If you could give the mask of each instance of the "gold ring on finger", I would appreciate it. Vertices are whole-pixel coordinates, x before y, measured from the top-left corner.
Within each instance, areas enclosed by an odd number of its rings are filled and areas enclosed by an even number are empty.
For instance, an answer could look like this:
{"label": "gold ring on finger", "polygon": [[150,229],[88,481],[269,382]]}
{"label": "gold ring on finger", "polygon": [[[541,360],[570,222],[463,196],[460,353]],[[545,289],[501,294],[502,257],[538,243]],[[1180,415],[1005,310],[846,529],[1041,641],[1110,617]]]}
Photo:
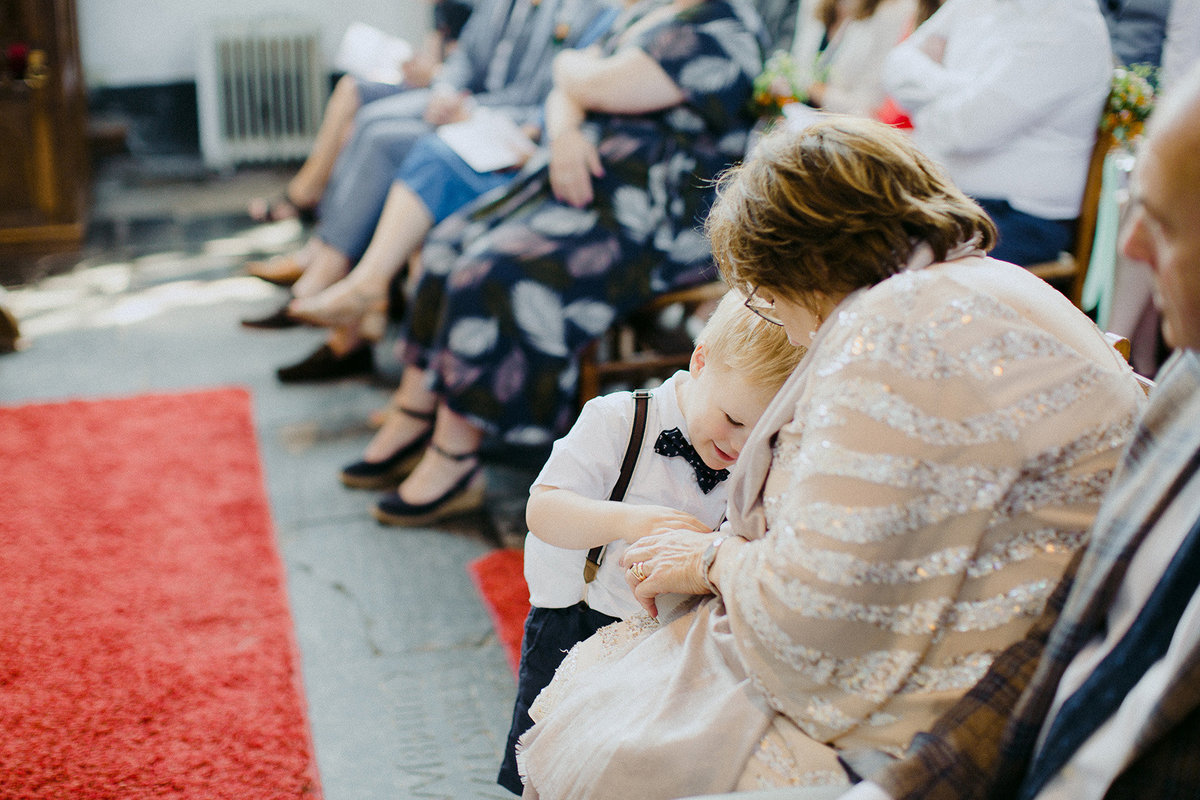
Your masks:
{"label": "gold ring on finger", "polygon": [[630,570],[634,577],[640,582],[645,580],[647,576],[644,570],[644,562],[634,562],[630,568]]}

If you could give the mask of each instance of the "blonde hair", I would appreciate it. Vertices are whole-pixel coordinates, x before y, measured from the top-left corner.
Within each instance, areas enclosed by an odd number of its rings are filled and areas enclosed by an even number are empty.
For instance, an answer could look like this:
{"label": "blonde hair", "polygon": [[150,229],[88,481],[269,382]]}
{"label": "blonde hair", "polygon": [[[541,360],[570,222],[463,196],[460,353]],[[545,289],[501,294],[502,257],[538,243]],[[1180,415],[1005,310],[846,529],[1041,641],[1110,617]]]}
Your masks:
{"label": "blonde hair", "polygon": [[930,245],[939,261],[958,243],[972,241],[987,251],[997,239],[994,224],[982,209],[955,186],[943,170],[913,145],[906,135],[880,122],[850,117],[832,117],[797,132],[780,125],[758,142],[751,157],[719,178],[718,197],[705,224],[716,261],[728,285],[747,291],[760,287],[811,307],[815,294],[836,295],[873,285],[902,270],[914,248],[923,241]]}
{"label": "blonde hair", "polygon": [[806,353],[806,349],[790,344],[783,328],[761,318],[745,307],[745,295],[732,289],[724,295],[696,339],[696,345],[703,345],[708,359],[720,363],[755,386],[774,391],[781,387]]}

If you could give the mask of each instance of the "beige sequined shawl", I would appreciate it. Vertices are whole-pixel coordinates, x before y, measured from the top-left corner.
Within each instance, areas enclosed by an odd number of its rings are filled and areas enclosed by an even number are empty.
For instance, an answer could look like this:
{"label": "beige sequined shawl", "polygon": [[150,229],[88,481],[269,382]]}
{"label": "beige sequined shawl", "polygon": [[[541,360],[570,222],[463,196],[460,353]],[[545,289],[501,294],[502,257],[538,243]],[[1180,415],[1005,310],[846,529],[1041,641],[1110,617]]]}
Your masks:
{"label": "beige sequined shawl", "polygon": [[1129,370],[1091,323],[1058,294],[1019,267],[971,256],[898,275],[843,301],[750,437],[731,480],[730,527],[751,541],[723,571],[722,593],[656,625],[646,618],[612,626],[574,649],[536,707],[545,716],[521,739],[520,759],[529,797],[652,800],[778,785],[845,781],[834,755],[839,748],[868,747],[897,752],[983,674],[995,653],[1024,634],[1086,533],[1143,397]]}

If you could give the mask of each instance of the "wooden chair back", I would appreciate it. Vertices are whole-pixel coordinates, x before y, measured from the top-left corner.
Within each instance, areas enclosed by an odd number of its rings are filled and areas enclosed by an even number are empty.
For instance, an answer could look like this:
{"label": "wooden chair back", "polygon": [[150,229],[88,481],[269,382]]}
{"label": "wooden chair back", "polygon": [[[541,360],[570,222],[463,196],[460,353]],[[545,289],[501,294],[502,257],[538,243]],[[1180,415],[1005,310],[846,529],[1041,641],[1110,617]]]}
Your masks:
{"label": "wooden chair back", "polygon": [[[1126,361],[1128,363],[1131,357],[1131,343],[1129,339],[1118,334],[1110,332],[1105,332],[1104,337]],[[1148,395],[1153,388],[1155,384],[1153,380],[1135,372],[1134,375],[1144,392]]]}
{"label": "wooden chair back", "polygon": [[692,335],[688,329],[688,319],[720,299],[728,288],[722,281],[717,280],[663,294],[651,300],[625,319],[615,322],[602,338],[587,347],[580,357],[578,402],[580,407],[588,400],[615,387],[636,388],[653,379],[664,379],[676,371],[688,365],[692,350]]}
{"label": "wooden chair back", "polygon": [[1081,298],[1094,243],[1103,179],[1104,160],[1116,142],[1110,132],[1099,132],[1090,159],[1074,241],[1071,251],[1061,253],[1057,260],[1028,266],[1029,271],[1061,289],[1078,308],[1081,304]]}

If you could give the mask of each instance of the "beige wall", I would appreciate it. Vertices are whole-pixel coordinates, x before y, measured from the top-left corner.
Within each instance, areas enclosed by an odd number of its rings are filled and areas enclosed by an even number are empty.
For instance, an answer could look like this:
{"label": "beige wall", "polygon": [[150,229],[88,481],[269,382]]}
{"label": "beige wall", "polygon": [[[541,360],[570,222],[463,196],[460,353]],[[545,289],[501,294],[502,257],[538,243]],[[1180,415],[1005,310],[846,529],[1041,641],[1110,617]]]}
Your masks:
{"label": "beige wall", "polygon": [[112,87],[162,84],[193,80],[196,74],[197,54],[196,43],[204,26],[212,22],[263,17],[290,16],[305,19],[320,26],[323,52],[330,63],[349,23],[361,21],[418,44],[430,25],[431,10],[428,0],[150,0],[77,0],[82,60],[88,87]]}

